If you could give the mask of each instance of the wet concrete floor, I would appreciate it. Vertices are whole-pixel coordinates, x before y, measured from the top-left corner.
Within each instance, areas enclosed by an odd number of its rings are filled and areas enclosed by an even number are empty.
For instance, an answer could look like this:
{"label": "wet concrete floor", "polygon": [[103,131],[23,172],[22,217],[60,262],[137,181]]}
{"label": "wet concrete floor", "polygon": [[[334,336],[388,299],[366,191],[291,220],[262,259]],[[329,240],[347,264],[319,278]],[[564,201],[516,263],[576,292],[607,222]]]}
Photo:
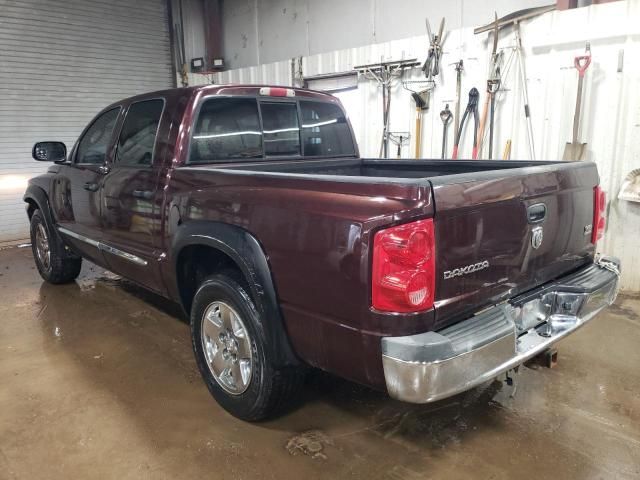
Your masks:
{"label": "wet concrete floor", "polygon": [[559,345],[559,364],[554,370],[523,368],[516,397],[510,398],[510,389],[497,381],[440,403],[423,406],[402,404],[370,390],[323,374],[311,375],[299,407],[280,419],[254,425],[234,419],[217,406],[201,381],[192,356],[188,325],[172,306],[85,262],[85,268],[77,283],[60,287],[44,284],[34,268],[30,248],[0,250],[0,479],[79,479],[102,478],[131,479],[352,478],[408,480],[431,478],[455,479],[640,478],[640,297],[622,296],[607,313]]}

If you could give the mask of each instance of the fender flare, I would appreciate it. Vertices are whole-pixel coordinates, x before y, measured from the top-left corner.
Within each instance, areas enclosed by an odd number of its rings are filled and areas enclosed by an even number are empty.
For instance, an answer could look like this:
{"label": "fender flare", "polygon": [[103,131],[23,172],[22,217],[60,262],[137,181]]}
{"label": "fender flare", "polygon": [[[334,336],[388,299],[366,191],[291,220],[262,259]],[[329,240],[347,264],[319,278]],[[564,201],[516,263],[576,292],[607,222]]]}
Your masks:
{"label": "fender flare", "polygon": [[38,210],[43,214],[50,236],[58,242],[64,255],[69,258],[77,258],[81,256],[80,254],[76,253],[72,247],[66,243],[55,227],[55,222],[53,218],[48,195],[43,188],[37,185],[30,184],[25,192],[23,199],[26,203],[33,202],[37,205]]}
{"label": "fender flare", "polygon": [[[210,247],[220,251],[232,259],[240,269],[247,280],[261,320],[264,324],[260,326],[268,347],[277,367],[297,365],[301,364],[291,347],[278,301],[275,286],[266,254],[256,238],[242,227],[215,221],[191,221],[177,226],[173,236],[171,255],[173,272],[178,272],[178,259],[182,249],[191,245],[201,245]],[[175,291],[182,304],[179,292],[176,274]],[[186,305],[181,306],[186,312]]]}
{"label": "fender flare", "polygon": [[42,213],[48,225],[53,232],[54,230],[54,222],[51,213],[49,199],[43,188],[33,184],[30,184],[24,194],[22,199],[26,202],[34,202]]}

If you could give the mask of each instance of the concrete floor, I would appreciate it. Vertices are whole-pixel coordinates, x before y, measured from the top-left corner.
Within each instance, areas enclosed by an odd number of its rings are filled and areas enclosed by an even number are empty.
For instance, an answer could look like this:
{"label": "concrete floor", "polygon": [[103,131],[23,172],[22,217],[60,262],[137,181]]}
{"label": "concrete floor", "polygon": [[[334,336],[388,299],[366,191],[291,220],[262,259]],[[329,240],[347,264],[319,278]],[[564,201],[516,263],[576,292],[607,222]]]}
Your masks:
{"label": "concrete floor", "polygon": [[398,403],[381,394],[323,374],[312,375],[300,407],[281,419],[259,424],[248,424],[233,418],[216,405],[201,381],[192,356],[188,324],[176,318],[175,308],[88,263],[76,285],[54,286],[44,284],[34,268],[30,248],[0,250],[0,479],[138,478],[234,478],[361,478],[372,479],[477,478],[489,479],[534,478],[640,478],[640,297],[622,296],[605,315],[560,344],[559,365],[554,369],[523,369],[515,399],[497,382],[436,404],[421,406]]}

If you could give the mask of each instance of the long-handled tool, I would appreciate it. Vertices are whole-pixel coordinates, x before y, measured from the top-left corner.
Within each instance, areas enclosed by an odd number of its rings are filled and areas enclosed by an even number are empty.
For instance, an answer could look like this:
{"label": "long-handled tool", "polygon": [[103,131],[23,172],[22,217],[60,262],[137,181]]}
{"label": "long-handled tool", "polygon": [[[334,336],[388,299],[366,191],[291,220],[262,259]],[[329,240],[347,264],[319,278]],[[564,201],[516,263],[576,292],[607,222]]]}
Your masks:
{"label": "long-handled tool", "polygon": [[458,152],[461,136],[464,126],[469,114],[472,114],[474,118],[473,143],[472,157],[475,158],[477,154],[477,144],[478,122],[478,109],[479,91],[474,87],[469,92],[469,98],[468,103],[459,125],[458,131],[453,150],[452,159],[458,159]]}
{"label": "long-handled tool", "polygon": [[586,55],[574,57],[574,65],[578,72],[578,83],[576,104],[573,125],[573,131],[572,142],[566,144],[563,156],[563,160],[582,160],[585,151],[586,143],[582,143],[578,142],[579,125],[580,121],[582,97],[583,91],[583,84],[585,73],[591,62],[591,56],[589,43],[587,43],[586,50]]}
{"label": "long-handled tool", "polygon": [[489,73],[487,83],[487,95],[486,95],[479,126],[478,133],[478,155],[481,155],[482,147],[484,139],[484,133],[488,117],[489,104],[494,105],[493,98],[493,92],[492,87],[500,77],[500,67],[502,55],[497,53],[498,35],[498,27],[499,29],[497,13],[494,13],[495,17],[495,26],[493,30],[493,40],[491,57],[489,67]]}
{"label": "long-handled tool", "polygon": [[512,143],[511,139],[510,139],[506,141],[505,148],[503,152],[503,160],[509,160],[511,155],[511,147]]}
{"label": "long-handled tool", "polygon": [[422,123],[424,115],[424,112],[428,111],[431,91],[435,88],[435,81],[426,79],[428,80],[411,80],[403,81],[402,84],[403,88],[410,92],[415,104],[416,111],[415,126],[415,158],[421,158],[422,146],[421,147],[422,137]]}
{"label": "long-handled tool", "polygon": [[525,9],[514,12],[480,27],[474,29],[475,34],[486,32],[495,29],[497,24],[498,28],[513,25],[516,42],[515,52],[518,59],[520,81],[522,92],[524,107],[524,111],[527,124],[527,128],[530,156],[533,161],[536,158],[534,144],[533,130],[530,112],[524,57],[520,32],[520,22],[533,18],[556,9],[555,3],[550,5]]}
{"label": "long-handled tool", "polygon": [[421,150],[422,128],[422,123],[423,111],[426,105],[426,101],[420,93],[416,92],[412,92],[412,97],[414,100],[416,107],[415,132],[415,158],[421,158]]}
{"label": "long-handled tool", "polygon": [[452,114],[449,108],[449,104],[446,104],[445,109],[440,112],[440,118],[443,124],[443,131],[442,144],[441,159],[445,159],[448,126],[452,119]]}
{"label": "long-handled tool", "polygon": [[501,81],[498,77],[498,79],[493,79],[488,82],[488,94],[490,97],[490,109],[489,132],[489,142],[488,159],[492,159],[493,155],[493,145],[494,129],[495,107],[495,98],[498,91],[500,87]]}
{"label": "long-handled tool", "polygon": [[518,59],[520,78],[524,107],[524,111],[527,123],[527,127],[530,155],[531,160],[536,160],[532,123],[530,112],[528,91],[522,43],[520,32],[520,22],[516,20],[514,30],[516,42],[516,51]]}
{"label": "long-handled tool", "polygon": [[458,129],[460,118],[461,89],[462,75],[463,69],[463,60],[461,59],[460,61],[455,63],[456,77],[456,102],[455,104],[453,121],[454,125],[454,139],[458,137]]}
{"label": "long-handled tool", "polygon": [[384,158],[388,158],[389,144],[389,127],[390,119],[391,89],[393,81],[396,77],[401,77],[405,69],[413,68],[421,64],[414,59],[382,62],[375,64],[356,66],[354,68],[359,74],[363,74],[366,78],[376,80],[382,88],[383,112],[383,130],[380,148],[379,157]]}

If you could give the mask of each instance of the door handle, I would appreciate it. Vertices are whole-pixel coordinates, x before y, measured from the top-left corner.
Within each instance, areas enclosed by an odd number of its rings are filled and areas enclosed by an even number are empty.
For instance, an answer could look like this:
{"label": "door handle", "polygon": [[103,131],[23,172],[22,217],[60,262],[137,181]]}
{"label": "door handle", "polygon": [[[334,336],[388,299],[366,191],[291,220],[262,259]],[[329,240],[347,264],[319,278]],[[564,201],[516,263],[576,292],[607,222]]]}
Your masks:
{"label": "door handle", "polygon": [[91,192],[96,192],[99,188],[99,187],[98,183],[92,182],[86,182],[83,188]]}
{"label": "door handle", "polygon": [[148,200],[152,199],[154,191],[134,190],[131,194],[136,198]]}

